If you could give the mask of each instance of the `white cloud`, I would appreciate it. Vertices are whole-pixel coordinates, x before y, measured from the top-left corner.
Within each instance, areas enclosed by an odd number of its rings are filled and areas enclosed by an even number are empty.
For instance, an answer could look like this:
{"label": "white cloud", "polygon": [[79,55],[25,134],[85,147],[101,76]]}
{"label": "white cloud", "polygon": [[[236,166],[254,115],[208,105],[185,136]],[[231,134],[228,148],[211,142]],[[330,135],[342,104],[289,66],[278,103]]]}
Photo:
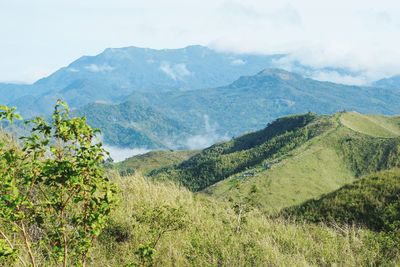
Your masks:
{"label": "white cloud", "polygon": [[218,124],[217,123],[211,124],[208,115],[203,115],[204,121],[204,131],[201,133],[189,137],[185,140],[184,145],[189,149],[203,149],[212,145],[219,141],[227,140],[228,138],[226,136],[222,136],[217,133]]}
{"label": "white cloud", "polygon": [[361,75],[356,76],[348,75],[341,74],[335,71],[316,71],[310,75],[310,78],[321,81],[328,81],[332,82],[337,83],[352,85],[356,85],[361,86],[370,84],[372,81],[368,80],[365,76]]}
{"label": "white cloud", "polygon": [[130,157],[142,154],[144,154],[150,151],[152,151],[146,148],[123,148],[106,144],[104,144],[104,139],[103,135],[97,135],[92,142],[97,143],[101,142],[103,144],[103,148],[110,154],[110,156],[114,161],[115,162],[119,162],[124,160]]}
{"label": "white cloud", "polygon": [[[299,61],[317,66],[344,66],[364,73],[368,79],[400,73],[400,34],[400,2],[396,0],[385,0],[378,3],[374,0],[339,0],[335,1],[295,0],[274,1],[256,0],[173,0],[169,1],[153,0],[144,1],[134,0],[117,0],[113,1],[101,0],[61,0],[57,1],[47,0],[28,1],[20,0],[3,0],[0,5],[0,35],[2,39],[0,46],[0,80],[21,80],[30,81],[43,77],[43,70],[48,74],[84,55],[94,55],[108,47],[137,46],[159,48],[175,48],[193,44],[209,45],[224,50],[264,53],[290,53]],[[74,20],[69,16],[74,13]]]}
{"label": "white cloud", "polygon": [[113,70],[114,68],[106,64],[100,65],[95,64],[91,64],[87,66],[84,68],[88,70],[88,71],[97,73],[98,72],[109,72]]}
{"label": "white cloud", "polygon": [[160,70],[164,72],[165,74],[171,78],[171,79],[176,80],[176,76],[170,65],[170,63],[166,62],[161,62],[160,66]]}
{"label": "white cloud", "polygon": [[67,71],[72,72],[79,72],[79,69],[73,68],[68,68]]}
{"label": "white cloud", "polygon": [[164,61],[160,63],[160,70],[162,71],[168,76],[172,79],[175,80],[183,79],[186,76],[190,75],[191,73],[187,68],[185,64],[181,63],[181,64],[172,65],[168,62]]}
{"label": "white cloud", "polygon": [[175,72],[179,77],[183,77],[191,75],[191,72],[187,69],[186,65],[182,63],[183,64],[176,64],[174,67]]}
{"label": "white cloud", "polygon": [[231,63],[231,64],[235,66],[235,65],[237,66],[241,65],[245,65],[247,63],[241,59],[234,59],[236,60],[232,60]]}
{"label": "white cloud", "polygon": [[112,146],[105,145],[104,148],[105,150],[109,152],[111,157],[114,161],[115,162],[119,162],[124,160],[130,157],[142,154],[144,154],[150,151],[150,150],[143,148],[132,148],[132,149],[116,147]]}

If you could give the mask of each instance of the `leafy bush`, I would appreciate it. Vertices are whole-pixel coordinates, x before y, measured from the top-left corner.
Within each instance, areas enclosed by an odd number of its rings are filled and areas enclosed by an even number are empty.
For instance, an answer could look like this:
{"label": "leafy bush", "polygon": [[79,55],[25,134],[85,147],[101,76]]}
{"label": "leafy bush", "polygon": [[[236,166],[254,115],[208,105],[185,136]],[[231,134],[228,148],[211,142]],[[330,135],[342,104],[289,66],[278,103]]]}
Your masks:
{"label": "leafy bush", "polygon": [[[105,153],[100,142],[95,145],[94,140],[97,131],[87,125],[84,118],[70,118],[68,107],[65,103],[58,101],[53,114],[51,123],[46,122],[43,118],[38,117],[28,122],[33,125],[30,136],[22,137],[22,149],[15,143],[10,135],[5,135],[0,146],[0,219],[1,247],[2,255],[7,254],[14,255],[9,251],[14,251],[19,254],[19,260],[24,266],[27,257],[32,266],[38,265],[39,259],[57,265],[62,262],[63,266],[84,264],[89,250],[94,240],[101,232],[104,227],[114,201],[114,188],[104,175],[101,165],[104,160]],[[18,118],[13,109],[2,107],[0,118],[7,118],[11,123],[14,118]],[[5,144],[5,138],[12,141]]]}

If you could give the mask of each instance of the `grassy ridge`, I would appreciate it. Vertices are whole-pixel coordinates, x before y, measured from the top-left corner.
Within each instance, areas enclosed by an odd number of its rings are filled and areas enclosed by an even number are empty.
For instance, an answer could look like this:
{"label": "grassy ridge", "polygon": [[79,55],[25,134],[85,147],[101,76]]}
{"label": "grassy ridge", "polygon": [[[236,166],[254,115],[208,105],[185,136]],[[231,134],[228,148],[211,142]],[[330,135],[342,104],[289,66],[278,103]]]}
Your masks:
{"label": "grassy ridge", "polygon": [[365,226],[375,231],[393,231],[400,228],[400,169],[394,169],[370,175],[338,190],[323,196],[317,200],[310,200],[301,205],[286,210],[285,212],[308,221],[315,222],[324,222],[334,221],[341,224],[356,224]]}
{"label": "grassy ridge", "polygon": [[177,164],[181,163],[181,162],[190,158],[198,153],[198,151],[179,151],[166,150],[162,151],[152,151],[142,155],[138,155],[127,159],[121,162],[115,164],[114,167],[119,171],[121,175],[124,175],[136,173],[146,174],[152,170],[170,165]]}
{"label": "grassy ridge", "polygon": [[341,227],[345,227],[349,225],[355,225],[366,228],[379,232],[378,236],[381,241],[381,245],[387,257],[398,256],[400,251],[400,169],[394,169],[372,174],[349,185],[343,187],[316,200],[310,200],[300,205],[286,209],[281,213],[285,217],[297,218],[297,220],[316,223],[333,223]]}
{"label": "grassy ridge", "polygon": [[174,167],[163,168],[150,174],[157,179],[171,179],[176,181],[194,191],[199,191],[234,174],[262,163],[266,160],[274,160],[303,144],[308,140],[318,135],[331,125],[322,120],[316,121],[317,116],[313,114],[300,115],[282,118],[272,123],[262,131],[240,137],[231,141],[215,145],[205,150],[201,153]]}
{"label": "grassy ridge", "polygon": [[270,169],[264,169],[260,166],[234,175],[223,181],[206,189],[206,192],[222,199],[237,199],[249,193],[255,186],[259,191],[252,196],[260,209],[269,213],[278,211],[283,208],[300,204],[308,199],[315,198],[338,189],[343,186],[352,182],[360,176],[378,171],[400,166],[400,137],[386,138],[376,137],[357,132],[338,123],[343,114],[339,114],[330,118],[335,125],[324,134],[314,138],[285,156],[280,162],[272,165]]}
{"label": "grassy ridge", "polygon": [[256,168],[243,173],[239,173],[217,184],[206,189],[205,192],[214,196],[220,199],[231,199],[235,201],[249,194],[253,188],[257,189],[252,197],[258,208],[263,211],[270,213],[274,213],[282,208],[302,203],[306,199],[317,197],[324,193],[333,191],[355,180],[351,171],[342,164],[341,159],[334,148],[330,147],[330,144],[315,139],[312,143],[293,152],[290,156],[275,164],[269,169]]}
{"label": "grassy ridge", "polygon": [[147,244],[152,243],[156,229],[167,229],[166,222],[171,222],[171,214],[179,215],[181,226],[176,230],[166,231],[159,239],[152,252],[152,265],[157,266],[319,266],[323,265],[354,266],[365,266],[396,263],[396,257],[388,258],[381,249],[380,242],[376,235],[371,231],[352,228],[335,229],[322,225],[299,224],[280,219],[270,219],[265,217],[256,209],[251,209],[239,214],[231,204],[196,194],[170,183],[162,183],[146,180],[138,176],[131,176],[120,178],[113,176],[112,180],[120,186],[122,199],[120,205],[113,215],[112,220],[92,252],[92,260],[90,264],[94,266],[110,266],[143,265],[138,252]]}
{"label": "grassy ridge", "polygon": [[399,136],[400,134],[400,117],[394,117],[374,116],[370,115],[370,116],[363,115],[355,112],[349,112],[343,113],[340,117],[340,122],[345,126],[357,132],[377,137],[387,137],[387,138]]}
{"label": "grassy ridge", "polygon": [[283,208],[300,204],[308,199],[315,198],[338,189],[365,174],[400,166],[400,138],[395,133],[399,123],[399,117],[367,116],[355,113],[348,113],[344,112],[331,116],[324,116],[320,117],[310,114],[298,116],[286,117],[276,121],[263,130],[246,135],[228,142],[216,145],[175,166],[164,168],[151,172],[154,177],[164,179],[171,179],[178,182],[194,191],[201,190],[220,199],[235,201],[251,195],[254,205],[264,212],[276,212]]}

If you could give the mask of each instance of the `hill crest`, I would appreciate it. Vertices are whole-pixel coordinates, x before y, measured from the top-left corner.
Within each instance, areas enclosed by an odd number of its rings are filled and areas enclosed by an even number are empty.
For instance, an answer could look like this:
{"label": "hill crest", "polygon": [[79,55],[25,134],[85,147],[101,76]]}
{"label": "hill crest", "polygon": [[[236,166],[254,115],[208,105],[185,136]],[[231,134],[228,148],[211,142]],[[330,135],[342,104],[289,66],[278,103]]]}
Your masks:
{"label": "hill crest", "polygon": [[[153,171],[150,175],[156,179],[172,179],[195,191],[199,190],[225,200],[241,198],[249,194],[254,188],[258,193],[254,194],[256,205],[265,212],[274,212],[286,207],[299,204],[310,198],[318,197],[323,194],[337,189],[352,182],[362,176],[374,172],[400,166],[400,139],[399,135],[382,137],[376,134],[372,135],[357,131],[342,124],[341,119],[355,113],[344,112],[329,116],[318,116],[310,114],[286,117],[276,120],[263,130],[242,136],[225,143],[215,145],[201,152],[195,156],[177,165]],[[397,127],[398,117],[385,117],[357,115],[374,118],[373,123],[368,121],[373,129],[384,129],[388,127],[376,127],[376,123],[393,123],[392,128]],[[294,127],[281,127],[286,124]]]}

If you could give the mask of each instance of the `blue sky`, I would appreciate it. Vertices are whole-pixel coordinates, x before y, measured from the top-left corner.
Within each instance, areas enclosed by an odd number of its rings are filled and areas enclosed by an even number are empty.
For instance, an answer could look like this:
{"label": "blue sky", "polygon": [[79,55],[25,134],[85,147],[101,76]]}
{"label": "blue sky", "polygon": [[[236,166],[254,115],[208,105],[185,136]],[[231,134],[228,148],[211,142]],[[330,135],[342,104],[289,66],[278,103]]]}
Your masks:
{"label": "blue sky", "polygon": [[[290,60],[297,60],[316,67],[327,66],[347,67],[361,72],[361,82],[400,73],[400,2],[396,0],[341,0],[331,1],[311,0],[285,1],[253,0],[204,0],[200,1],[186,0],[149,0],[143,1],[127,0],[0,0],[0,81],[10,81],[31,82],[52,72],[83,55],[94,55],[109,47],[137,46],[157,48],[175,48],[193,44],[207,45],[217,49],[243,52],[271,53],[282,52],[291,53],[289,60],[281,64],[290,64]],[[338,79],[353,79],[353,77],[338,77]],[[321,79],[325,75],[333,75],[321,72]]]}

